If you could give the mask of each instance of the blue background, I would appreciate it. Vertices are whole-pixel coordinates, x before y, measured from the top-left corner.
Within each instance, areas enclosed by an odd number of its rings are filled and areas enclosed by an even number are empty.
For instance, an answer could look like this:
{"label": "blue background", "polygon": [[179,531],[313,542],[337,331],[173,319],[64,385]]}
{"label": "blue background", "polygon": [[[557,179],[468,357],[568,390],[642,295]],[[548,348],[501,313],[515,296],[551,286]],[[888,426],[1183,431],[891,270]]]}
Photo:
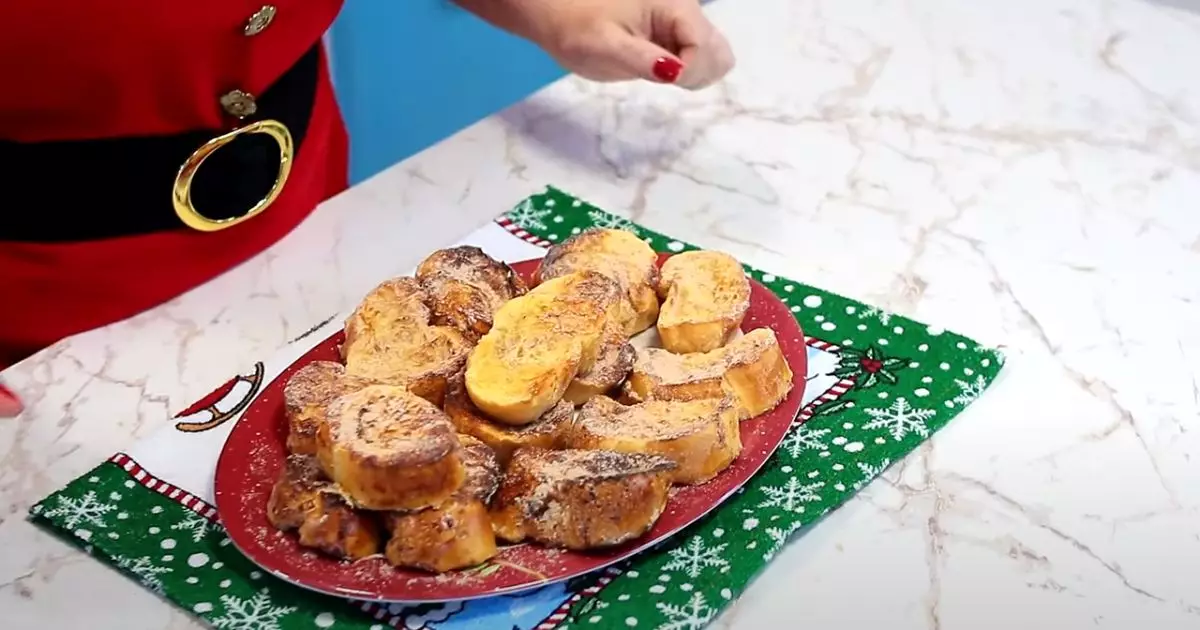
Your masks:
{"label": "blue background", "polygon": [[535,46],[493,28],[446,0],[347,0],[329,36],[333,81],[349,132],[351,144],[350,173],[352,185],[518,101],[564,75],[564,71]]}

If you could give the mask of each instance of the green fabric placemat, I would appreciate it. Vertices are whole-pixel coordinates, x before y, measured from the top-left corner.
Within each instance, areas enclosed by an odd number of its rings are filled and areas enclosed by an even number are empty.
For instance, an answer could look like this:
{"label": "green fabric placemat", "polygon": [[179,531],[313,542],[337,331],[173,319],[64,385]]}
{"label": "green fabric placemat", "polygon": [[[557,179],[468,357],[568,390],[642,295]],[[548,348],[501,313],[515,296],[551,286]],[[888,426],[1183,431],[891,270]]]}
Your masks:
{"label": "green fabric placemat", "polygon": [[[391,626],[417,630],[628,628],[696,630],[704,627],[739,595],[795,532],[819,520],[949,422],[985,391],[1001,368],[1004,356],[963,336],[931,327],[817,288],[748,267],[746,273],[775,292],[791,309],[814,345],[837,356],[826,375],[843,381],[841,388],[814,401],[761,472],[714,513],[660,545],[615,568],[527,594],[458,603],[410,607],[366,604],[317,595],[263,574],[236,551],[213,518],[216,510],[189,494],[157,483],[121,453],[32,507],[31,517],[217,628],[268,630],[315,628],[367,629]],[[497,221],[516,237],[548,245],[595,226],[626,229],[644,238],[656,251],[676,253],[695,247],[603,211],[558,189],[549,188],[517,205]]]}

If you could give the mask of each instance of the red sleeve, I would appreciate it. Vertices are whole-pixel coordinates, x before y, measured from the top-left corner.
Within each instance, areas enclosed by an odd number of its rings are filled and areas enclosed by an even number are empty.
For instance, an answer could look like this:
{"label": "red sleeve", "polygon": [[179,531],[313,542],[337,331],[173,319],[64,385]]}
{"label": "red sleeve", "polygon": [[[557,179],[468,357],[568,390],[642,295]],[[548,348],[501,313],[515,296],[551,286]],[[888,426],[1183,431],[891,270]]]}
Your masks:
{"label": "red sleeve", "polygon": [[0,22],[5,34],[0,39],[0,68],[5,84],[0,91],[0,139],[24,142],[160,134],[221,127],[225,119],[219,97],[237,88],[253,95],[263,91],[323,35],[340,9],[341,0],[279,0],[264,11],[262,0],[221,0],[213,2],[57,0],[53,2],[6,0],[0,3]]}

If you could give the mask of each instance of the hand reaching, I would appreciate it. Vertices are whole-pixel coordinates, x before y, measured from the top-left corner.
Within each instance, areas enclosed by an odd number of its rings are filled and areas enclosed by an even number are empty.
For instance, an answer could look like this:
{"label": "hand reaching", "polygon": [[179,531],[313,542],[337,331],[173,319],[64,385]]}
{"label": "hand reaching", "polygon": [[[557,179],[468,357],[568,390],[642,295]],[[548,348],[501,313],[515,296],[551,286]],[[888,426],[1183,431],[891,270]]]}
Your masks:
{"label": "hand reaching", "polygon": [[697,0],[459,0],[460,4],[496,25],[528,38],[538,44],[567,69],[583,77],[597,81],[618,81],[639,79],[674,84],[691,90],[707,87],[724,77],[734,66],[734,58],[727,41],[705,16]]}

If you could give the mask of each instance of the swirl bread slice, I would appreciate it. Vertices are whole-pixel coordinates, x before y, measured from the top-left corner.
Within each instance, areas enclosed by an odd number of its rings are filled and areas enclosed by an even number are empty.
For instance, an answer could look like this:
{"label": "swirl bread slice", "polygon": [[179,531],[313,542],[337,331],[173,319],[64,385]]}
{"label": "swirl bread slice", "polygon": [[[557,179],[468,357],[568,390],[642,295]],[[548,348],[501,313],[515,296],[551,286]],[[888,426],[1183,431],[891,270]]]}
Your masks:
{"label": "swirl bread slice", "polygon": [[497,554],[496,540],[488,514],[487,504],[499,484],[500,465],[491,449],[484,443],[467,435],[460,435],[465,473],[464,483],[450,499],[438,506],[415,512],[391,512],[386,515],[385,524],[391,536],[384,553],[391,564],[439,573],[478,565]]}
{"label": "swirl bread slice", "polygon": [[561,401],[532,423],[521,426],[512,426],[495,422],[482,413],[471,401],[462,382],[459,378],[451,385],[444,408],[458,432],[476,438],[491,448],[502,467],[506,466],[517,449],[531,447],[551,449],[558,448],[558,432],[573,416],[575,410],[571,402]]}
{"label": "swirl bread slice", "polygon": [[525,448],[515,452],[492,503],[491,518],[497,537],[512,543],[531,540],[553,547],[581,550],[617,545],[642,535],[652,527],[666,506],[671,475],[676,466],[671,460],[655,455],[631,454],[594,450],[552,450]]}
{"label": "swirl bread slice", "polygon": [[679,355],[655,348],[638,349],[633,370],[625,386],[625,392],[632,401],[663,400],[682,401],[729,397],[733,402],[739,418],[743,420],[757,416],[774,408],[787,397],[793,386],[793,373],[785,359],[774,331],[768,328],[760,328],[749,332],[721,348],[709,352]]}
{"label": "swirl bread slice", "polygon": [[328,405],[337,397],[365,387],[371,383],[363,379],[347,375],[344,365],[328,361],[314,361],[300,368],[289,379],[284,388],[285,413],[289,427],[287,446],[292,454],[311,455],[316,453],[316,437],[317,431],[327,412]]}
{"label": "swirl bread slice", "polygon": [[658,294],[665,299],[656,325],[664,349],[677,353],[707,352],[724,346],[739,327],[749,307],[750,285],[740,264],[732,257],[724,253],[708,251],[694,251],[673,255],[662,265]]}
{"label": "swirl bread slice", "polygon": [[737,411],[729,400],[720,398],[688,401],[651,401],[631,406],[624,406],[610,398],[599,395],[583,406],[575,420],[564,429],[560,442],[567,448],[608,450],[627,453],[642,453],[660,455],[669,459],[677,465],[671,476],[673,482],[681,484],[698,484],[708,481],[724,470],[738,457],[742,449]]}
{"label": "swirl bread slice", "polygon": [[472,402],[492,419],[511,425],[525,425],[533,422],[561,400],[572,380],[581,372],[586,373],[596,362],[603,336],[621,303],[619,288],[611,279],[593,272],[579,272],[550,280],[503,305],[495,315],[493,327],[479,342],[467,361],[465,384]]}
{"label": "swirl bread slice", "polygon": [[283,531],[298,530],[299,544],[342,559],[359,559],[379,553],[381,537],[378,525],[371,515],[358,512],[351,507],[333,485],[322,474],[318,463],[313,456],[292,455],[287,458],[284,469],[273,487],[268,501],[267,518],[272,525]]}
{"label": "swirl bread slice", "polygon": [[622,319],[625,335],[630,337],[652,326],[659,315],[659,302],[656,293],[659,277],[656,253],[642,240],[628,231],[616,229],[589,229],[550,248],[540,264],[536,275],[540,282],[579,271],[591,271],[601,273],[617,282],[625,296]]}
{"label": "swirl bread slice", "polygon": [[494,313],[506,302],[527,292],[527,288],[521,277],[508,265],[494,259],[477,247],[461,246],[436,251],[419,264],[414,277],[428,295],[433,325],[454,327],[473,343],[489,331],[492,325]]}
{"label": "swirl bread slice", "polygon": [[317,455],[324,471],[358,507],[374,510],[416,510],[439,504],[456,492],[464,479],[461,449],[457,436],[447,416],[431,403],[398,386],[372,385],[340,397],[331,403],[326,420],[320,424],[317,435]]}
{"label": "swirl bread slice", "polygon": [[345,323],[345,340],[342,351],[348,374],[369,381],[405,386],[414,393],[441,406],[449,378],[461,371],[470,350],[470,344],[461,332],[452,327],[431,325],[432,313],[427,304],[429,297],[414,278],[403,277],[385,281],[367,294]]}

